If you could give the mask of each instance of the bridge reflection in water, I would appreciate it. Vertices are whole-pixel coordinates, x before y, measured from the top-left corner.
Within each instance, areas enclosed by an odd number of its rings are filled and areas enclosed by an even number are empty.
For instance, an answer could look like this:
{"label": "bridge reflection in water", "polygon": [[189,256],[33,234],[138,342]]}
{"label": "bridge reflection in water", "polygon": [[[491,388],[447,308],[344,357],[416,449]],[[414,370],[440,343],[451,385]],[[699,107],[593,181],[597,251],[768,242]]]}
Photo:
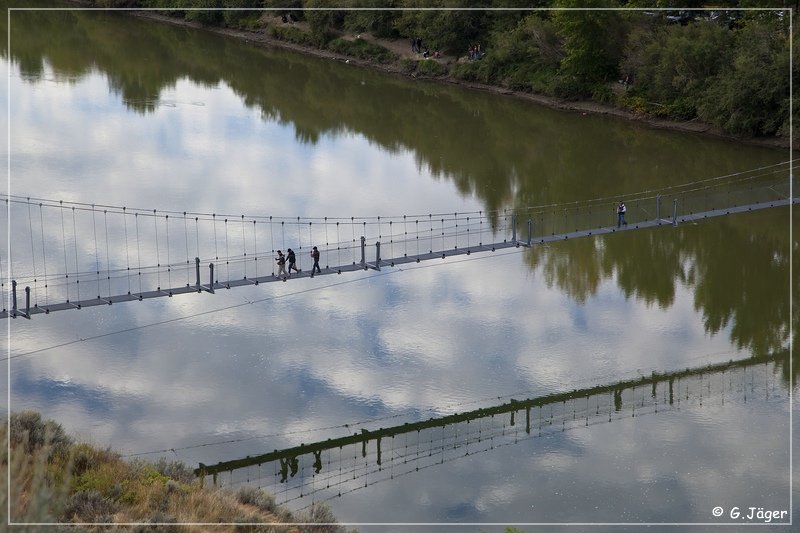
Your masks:
{"label": "bridge reflection in water", "polygon": [[[218,290],[284,280],[286,276],[276,276],[275,251],[294,248],[301,271],[292,277],[307,277],[312,271],[310,251],[316,246],[320,253],[320,275],[397,266],[417,262],[633,230],[640,230],[798,203],[792,192],[791,161],[734,174],[616,197],[489,212],[446,213],[419,215],[335,218],[275,217],[142,209],[5,195],[2,216],[11,221],[8,247],[11,258],[0,255],[0,268],[9,271],[11,280],[0,280],[0,291],[10,295],[0,317],[30,317],[36,314],[191,293],[213,293]],[[623,199],[627,205],[626,226],[617,226],[617,201]]]}
{"label": "bridge reflection in water", "polygon": [[205,482],[208,476],[214,484],[223,486],[256,485],[274,494],[278,503],[299,509],[374,485],[473,455],[513,445],[531,439],[565,431],[688,407],[784,398],[789,394],[775,365],[782,362],[788,365],[788,352],[778,354],[716,364],[665,374],[659,374],[578,390],[522,400],[511,399],[507,403],[427,420],[372,430],[362,429],[354,434],[210,465],[200,464],[194,473]]}

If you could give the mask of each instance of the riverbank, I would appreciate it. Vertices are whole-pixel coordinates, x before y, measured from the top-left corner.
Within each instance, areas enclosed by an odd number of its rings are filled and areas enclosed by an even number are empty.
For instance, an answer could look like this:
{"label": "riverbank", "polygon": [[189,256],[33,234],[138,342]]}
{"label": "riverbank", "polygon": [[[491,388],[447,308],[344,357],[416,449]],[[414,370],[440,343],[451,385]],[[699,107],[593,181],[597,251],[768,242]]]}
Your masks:
{"label": "riverbank", "polygon": [[[189,468],[180,462],[169,462],[162,458],[153,463],[137,459],[126,461],[116,452],[76,441],[67,435],[57,422],[42,419],[38,412],[25,411],[10,414],[10,436],[4,425],[0,430],[0,445],[11,450],[4,471],[11,478],[0,481],[0,500],[11,504],[2,506],[3,512],[10,508],[12,515],[5,517],[4,523],[11,521],[43,525],[57,523],[72,524],[70,531],[107,530],[109,524],[139,524],[171,530],[179,524],[193,524],[184,528],[188,531],[206,531],[208,524],[213,524],[214,531],[241,531],[246,524],[271,524],[287,532],[320,531],[344,533],[348,530],[337,524],[329,508],[323,504],[312,507],[309,512],[294,514],[276,503],[273,496],[255,487],[245,485],[235,490],[204,488]],[[7,487],[14,487],[9,494],[5,492]]]}
{"label": "riverbank", "polygon": [[[459,59],[453,57],[425,58],[411,51],[409,43],[402,39],[394,40],[378,39],[368,34],[352,35],[341,35],[341,39],[351,41],[357,39],[382,47],[394,54],[395,60],[387,62],[378,62],[277,38],[271,32],[271,28],[291,27],[294,32],[309,32],[307,25],[301,22],[296,22],[288,26],[270,11],[261,17],[259,29],[253,30],[243,30],[205,25],[192,21],[170,17],[151,11],[134,11],[133,16],[170,24],[210,32],[257,45],[282,49],[348,64],[355,67],[371,69],[416,80],[451,84],[508,97],[518,98],[555,109],[584,114],[606,115],[641,124],[651,128],[702,134],[742,143],[773,148],[790,148],[789,137],[772,137],[768,138],[735,136],[697,120],[680,121],[668,120],[634,113],[628,110],[587,100],[568,100],[459,79],[448,74],[434,74],[447,71],[447,67]],[[437,62],[440,68],[408,68],[411,63]],[[625,90],[621,86],[612,90]]]}

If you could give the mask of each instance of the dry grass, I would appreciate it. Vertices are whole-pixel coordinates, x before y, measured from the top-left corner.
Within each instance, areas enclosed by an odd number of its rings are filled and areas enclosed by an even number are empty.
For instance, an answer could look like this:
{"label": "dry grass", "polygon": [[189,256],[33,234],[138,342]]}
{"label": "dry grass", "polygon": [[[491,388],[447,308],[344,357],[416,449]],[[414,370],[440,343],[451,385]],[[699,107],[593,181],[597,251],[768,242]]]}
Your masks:
{"label": "dry grass", "polygon": [[[65,435],[61,426],[51,421],[43,421],[38,413],[28,411],[11,414],[11,456],[7,454],[8,435],[4,425],[1,430],[3,472],[0,481],[0,506],[3,523],[10,523],[5,513],[11,500],[11,521],[22,525],[13,527],[15,531],[147,531],[208,531],[210,526],[187,526],[178,524],[239,524],[213,526],[213,532],[242,531],[301,533],[305,532],[338,533],[346,530],[337,524],[327,506],[314,507],[309,513],[294,515],[276,505],[272,496],[254,487],[243,487],[237,492],[218,489],[203,489],[188,467],[178,462],[124,461],[118,453],[75,442]],[[279,525],[294,522],[314,522],[321,525],[302,526]],[[129,528],[112,524],[138,524]],[[53,526],[70,523],[82,526]],[[9,491],[8,475],[12,476]]]}

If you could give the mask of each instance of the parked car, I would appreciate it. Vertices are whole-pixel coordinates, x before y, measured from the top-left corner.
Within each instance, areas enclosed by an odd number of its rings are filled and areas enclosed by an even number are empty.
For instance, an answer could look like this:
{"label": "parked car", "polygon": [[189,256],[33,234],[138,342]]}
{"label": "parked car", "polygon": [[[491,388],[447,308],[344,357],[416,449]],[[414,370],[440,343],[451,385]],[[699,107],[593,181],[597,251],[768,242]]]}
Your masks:
{"label": "parked car", "polygon": [[740,12],[736,11],[715,11],[705,12],[708,13],[707,20],[723,25],[727,26],[731,28],[736,24],[740,16]]}
{"label": "parked car", "polygon": [[686,25],[694,19],[694,13],[690,11],[684,10],[678,11],[669,11],[665,12],[665,18],[668,23],[675,24]]}

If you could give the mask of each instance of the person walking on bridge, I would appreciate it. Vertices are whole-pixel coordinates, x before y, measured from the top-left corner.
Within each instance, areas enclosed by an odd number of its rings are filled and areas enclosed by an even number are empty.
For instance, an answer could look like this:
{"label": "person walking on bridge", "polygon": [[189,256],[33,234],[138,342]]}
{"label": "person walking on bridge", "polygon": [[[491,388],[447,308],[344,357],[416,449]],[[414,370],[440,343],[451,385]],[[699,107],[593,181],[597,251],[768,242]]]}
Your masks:
{"label": "person walking on bridge", "polygon": [[291,276],[292,269],[299,273],[300,271],[296,265],[296,256],[294,251],[290,247],[287,252],[288,266],[288,276]]}
{"label": "person walking on bridge", "polygon": [[313,260],[313,264],[311,272],[311,277],[314,277],[315,269],[318,273],[322,273],[320,269],[319,264],[320,253],[316,246],[314,246],[310,254]]}
{"label": "person walking on bridge", "polygon": [[627,223],[625,219],[626,208],[625,204],[621,201],[617,207],[618,221],[617,227],[620,228],[622,225],[627,226]]}
{"label": "person walking on bridge", "polygon": [[285,281],[287,273],[285,267],[286,259],[281,250],[277,250],[278,256],[276,260],[278,267],[278,277],[282,276]]}

